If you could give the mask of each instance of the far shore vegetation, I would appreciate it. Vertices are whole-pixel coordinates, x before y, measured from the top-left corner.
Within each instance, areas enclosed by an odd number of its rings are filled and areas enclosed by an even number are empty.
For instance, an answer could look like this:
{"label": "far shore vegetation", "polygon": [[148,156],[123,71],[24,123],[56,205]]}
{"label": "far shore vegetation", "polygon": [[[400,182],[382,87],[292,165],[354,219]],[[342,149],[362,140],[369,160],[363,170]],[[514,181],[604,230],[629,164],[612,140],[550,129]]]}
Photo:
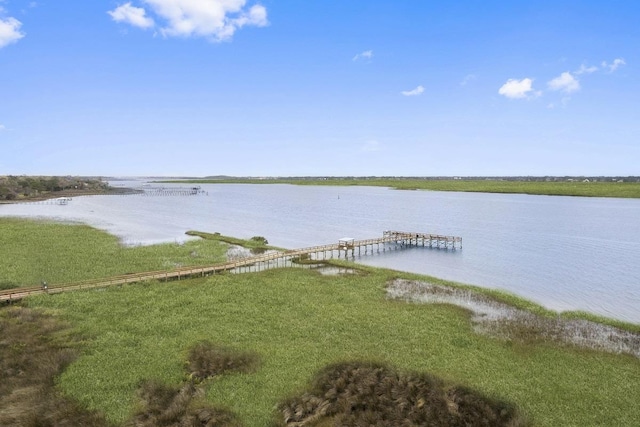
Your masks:
{"label": "far shore vegetation", "polygon": [[8,203],[24,201],[35,201],[61,197],[69,197],[85,195],[106,194],[112,194],[124,190],[111,188],[107,182],[95,177],[48,176],[10,176],[0,176],[0,203]]}
{"label": "far shore vegetation", "polygon": [[[34,296],[0,310],[0,369],[0,424],[31,425],[143,426],[180,425],[259,426],[387,425],[443,419],[463,425],[503,425],[568,426],[601,425],[634,426],[640,418],[640,359],[630,354],[615,354],[544,339],[530,329],[509,328],[510,335],[498,337],[477,332],[473,312],[452,304],[416,303],[388,297],[389,287],[398,280],[421,281],[445,287],[465,289],[550,319],[559,315],[504,292],[477,289],[429,277],[348,263],[353,274],[324,275],[306,265],[244,274],[223,274],[170,282],[153,282],[51,295]],[[0,218],[0,227],[11,232],[0,244],[0,271],[10,271],[12,283],[25,283],[37,276],[53,274],[60,278],[107,275],[190,262],[222,262],[229,244],[215,239],[199,239],[180,244],[125,248],[105,233],[86,226]],[[388,405],[385,395],[405,399],[403,405]],[[266,246],[266,238],[246,240]],[[627,325],[627,330],[639,334],[638,325]],[[567,318],[581,317],[581,313],[571,313]]]}
{"label": "far shore vegetation", "polygon": [[225,183],[244,184],[284,184],[307,185],[346,186],[380,186],[403,190],[418,190],[520,194],[541,195],[630,198],[640,198],[640,177],[494,177],[490,178],[474,177],[316,177],[269,177],[265,178],[243,177],[223,177],[196,179],[188,179],[171,181],[167,180],[160,182],[174,182],[198,184],[221,184]]}

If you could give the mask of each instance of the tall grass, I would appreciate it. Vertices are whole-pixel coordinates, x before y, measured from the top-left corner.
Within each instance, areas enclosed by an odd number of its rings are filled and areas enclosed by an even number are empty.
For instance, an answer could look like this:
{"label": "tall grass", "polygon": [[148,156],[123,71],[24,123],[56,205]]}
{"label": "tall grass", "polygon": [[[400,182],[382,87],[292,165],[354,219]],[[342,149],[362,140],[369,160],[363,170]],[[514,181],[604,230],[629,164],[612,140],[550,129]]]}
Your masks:
{"label": "tall grass", "polygon": [[637,358],[557,346],[552,343],[506,341],[475,334],[467,311],[447,305],[418,305],[385,299],[386,282],[403,275],[396,272],[368,269],[364,273],[340,276],[324,276],[312,270],[284,269],[239,275],[220,275],[180,282],[124,286],[119,288],[35,297],[26,300],[29,306],[43,308],[68,320],[82,335],[91,337],[85,353],[64,372],[59,381],[62,390],[88,407],[104,412],[110,421],[119,423],[129,418],[135,407],[135,394],[140,383],[150,379],[175,388],[183,383],[189,351],[198,342],[209,341],[260,356],[261,363],[255,372],[239,372],[211,380],[205,397],[212,406],[231,410],[245,426],[265,426],[274,420],[274,408],[288,397],[305,391],[315,373],[328,365],[351,360],[368,360],[392,365],[403,371],[426,372],[476,390],[490,398],[511,402],[539,426],[605,425],[634,426],[640,416],[637,398],[640,393],[640,364]]}
{"label": "tall grass", "polygon": [[9,218],[0,218],[0,288],[7,288],[39,285],[43,280],[52,283],[69,282],[145,271],[166,270],[182,266],[214,264],[225,260],[227,245],[215,241],[199,240],[189,241],[182,244],[175,243],[150,246],[128,247],[121,245],[117,238],[85,225],[74,225]]}

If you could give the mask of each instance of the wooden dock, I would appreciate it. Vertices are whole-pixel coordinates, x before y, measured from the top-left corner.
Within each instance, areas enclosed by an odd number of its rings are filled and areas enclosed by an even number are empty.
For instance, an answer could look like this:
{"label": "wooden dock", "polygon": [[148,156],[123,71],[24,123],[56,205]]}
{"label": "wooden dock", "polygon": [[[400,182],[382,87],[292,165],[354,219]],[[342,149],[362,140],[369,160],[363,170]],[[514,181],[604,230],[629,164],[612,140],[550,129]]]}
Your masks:
{"label": "wooden dock", "polygon": [[462,237],[420,233],[393,231],[385,231],[381,238],[358,240],[348,238],[340,239],[338,243],[292,250],[269,252],[261,255],[251,256],[215,265],[195,267],[184,267],[171,270],[136,273],[65,284],[48,284],[46,288],[42,286],[17,288],[0,291],[0,302],[13,302],[31,295],[46,294],[53,294],[77,290],[102,288],[110,286],[142,282],[154,280],[163,281],[178,280],[187,278],[198,277],[227,272],[238,273],[253,271],[260,271],[272,268],[292,267],[296,260],[304,260],[317,261],[335,258],[348,258],[376,252],[417,246],[451,250],[462,249]]}

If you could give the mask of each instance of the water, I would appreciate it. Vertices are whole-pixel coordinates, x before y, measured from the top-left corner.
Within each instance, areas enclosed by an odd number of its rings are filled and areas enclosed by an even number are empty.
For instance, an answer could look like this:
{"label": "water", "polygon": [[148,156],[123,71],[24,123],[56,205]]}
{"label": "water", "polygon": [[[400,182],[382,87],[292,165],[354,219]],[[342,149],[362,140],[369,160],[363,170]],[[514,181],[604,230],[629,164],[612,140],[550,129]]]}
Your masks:
{"label": "water", "polygon": [[464,249],[453,251],[418,248],[360,257],[356,261],[366,264],[425,274],[480,286],[503,289],[537,302],[553,310],[582,310],[640,324],[640,200],[416,191],[401,191],[377,187],[328,187],[316,186],[220,184],[201,186],[209,195],[164,197],[122,196],[92,196],[76,198],[66,206],[36,204],[0,205],[0,215],[42,217],[84,222],[119,236],[125,244],[146,244],[187,240],[186,230],[197,230],[247,238],[257,235],[266,237],[272,245],[295,248],[333,243],[343,237],[363,239],[381,236],[384,230],[412,231],[462,236]]}

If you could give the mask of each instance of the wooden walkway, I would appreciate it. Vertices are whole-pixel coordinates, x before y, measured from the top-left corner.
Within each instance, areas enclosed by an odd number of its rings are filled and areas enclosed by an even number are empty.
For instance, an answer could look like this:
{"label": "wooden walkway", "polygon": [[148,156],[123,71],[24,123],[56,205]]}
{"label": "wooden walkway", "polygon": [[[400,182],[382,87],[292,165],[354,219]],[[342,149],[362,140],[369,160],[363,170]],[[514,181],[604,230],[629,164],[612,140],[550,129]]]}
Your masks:
{"label": "wooden walkway", "polygon": [[0,291],[0,302],[9,302],[16,301],[28,296],[47,293],[53,294],[84,289],[91,289],[156,280],[162,281],[177,280],[227,272],[236,272],[259,271],[271,268],[289,267],[298,259],[314,260],[318,261],[336,257],[340,258],[365,254],[414,246],[420,246],[441,249],[462,249],[462,238],[458,237],[419,233],[392,231],[384,231],[383,237],[364,240],[341,239],[339,243],[278,252],[274,251],[260,255],[242,258],[224,263],[208,266],[186,267],[165,271],[142,272],[65,284],[49,284],[46,290],[43,286],[33,287],[24,287]]}

